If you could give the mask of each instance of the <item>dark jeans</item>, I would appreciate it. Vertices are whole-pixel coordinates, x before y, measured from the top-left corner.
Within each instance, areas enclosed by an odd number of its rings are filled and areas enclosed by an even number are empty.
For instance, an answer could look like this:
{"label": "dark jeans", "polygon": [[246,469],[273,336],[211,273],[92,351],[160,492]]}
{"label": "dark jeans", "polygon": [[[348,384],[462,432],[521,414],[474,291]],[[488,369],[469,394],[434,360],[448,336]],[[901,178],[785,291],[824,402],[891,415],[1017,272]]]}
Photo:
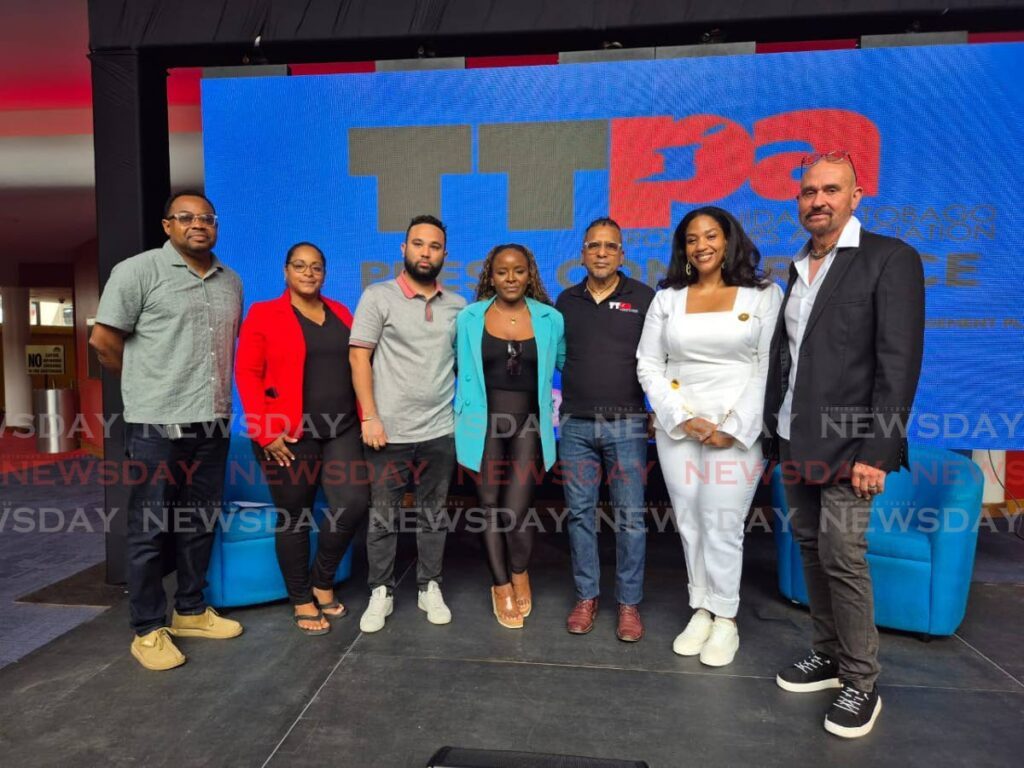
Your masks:
{"label": "dark jeans", "polygon": [[128,473],[131,484],[127,513],[127,576],[131,627],[139,636],[167,625],[166,598],[162,581],[163,571],[162,550],[165,534],[174,535],[178,576],[174,610],[183,615],[201,614],[206,608],[203,594],[216,522],[221,510],[226,461],[229,447],[228,425],[222,421],[187,425],[181,438],[172,440],[164,435],[160,426],[144,424],[126,424],[126,453],[133,461]]}
{"label": "dark jeans", "polygon": [[[873,589],[866,558],[866,531],[870,520],[871,500],[857,497],[849,483],[830,485],[814,485],[790,481],[785,487],[793,534],[800,546],[813,629],[812,648],[838,661],[840,677],[862,690],[870,691],[880,673],[878,658],[878,633],[874,620]],[[780,458],[784,463],[791,460],[788,441],[779,440]]]}
{"label": "dark jeans", "polygon": [[407,488],[414,486],[416,508],[417,568],[417,585],[424,590],[430,580],[440,582],[447,528],[446,499],[455,459],[453,434],[417,443],[390,443],[379,451],[364,447],[364,454],[372,474],[371,502],[372,507],[367,533],[368,581],[371,590],[384,584],[391,591],[395,584],[394,567],[402,501]]}
{"label": "dark jeans", "polygon": [[645,506],[645,475],[648,443],[646,414],[606,420],[600,419],[568,418],[561,425],[559,453],[565,480],[564,493],[569,514],[568,529],[577,600],[592,599],[599,596],[600,567],[597,526],[597,511],[602,473],[607,480],[615,516],[616,548],[616,602],[635,606],[642,601],[646,543]]}
{"label": "dark jeans", "polygon": [[[275,549],[290,601],[295,605],[313,602],[312,588],[333,590],[335,573],[352,539],[366,515],[369,501],[368,473],[364,465],[359,427],[357,423],[336,437],[325,439],[305,437],[287,447],[296,457],[288,468],[264,459],[265,451],[254,441],[253,451],[262,469],[275,506],[279,509],[275,537]],[[317,553],[310,569],[310,537],[315,499],[322,486],[330,510],[319,520]]]}

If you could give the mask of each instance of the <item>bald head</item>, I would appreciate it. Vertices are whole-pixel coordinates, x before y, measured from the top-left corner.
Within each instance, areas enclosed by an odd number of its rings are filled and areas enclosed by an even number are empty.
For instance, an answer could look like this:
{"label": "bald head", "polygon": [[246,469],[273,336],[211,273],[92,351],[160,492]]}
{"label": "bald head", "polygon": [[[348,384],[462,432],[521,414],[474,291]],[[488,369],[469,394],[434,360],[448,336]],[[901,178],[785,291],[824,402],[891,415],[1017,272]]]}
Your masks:
{"label": "bald head", "polygon": [[820,160],[806,169],[801,180],[798,201],[799,216],[801,223],[818,245],[837,238],[859,204],[863,191],[857,184],[855,170],[848,161],[834,162]]}

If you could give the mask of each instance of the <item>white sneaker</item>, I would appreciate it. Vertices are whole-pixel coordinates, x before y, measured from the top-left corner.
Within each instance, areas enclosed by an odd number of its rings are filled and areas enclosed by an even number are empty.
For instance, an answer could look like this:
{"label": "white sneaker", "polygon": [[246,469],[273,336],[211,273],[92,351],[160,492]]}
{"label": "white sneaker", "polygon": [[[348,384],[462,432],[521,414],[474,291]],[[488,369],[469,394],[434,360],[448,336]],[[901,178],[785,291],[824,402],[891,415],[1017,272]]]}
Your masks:
{"label": "white sneaker", "polygon": [[365,633],[371,633],[379,631],[384,627],[386,618],[393,613],[393,596],[389,595],[386,586],[382,585],[372,590],[369,603],[360,620],[360,630]]}
{"label": "white sneaker", "polygon": [[739,645],[738,629],[734,621],[717,617],[713,624],[710,635],[700,652],[700,662],[708,666],[717,667],[726,666],[732,662]]}
{"label": "white sneaker", "polygon": [[419,591],[418,598],[418,607],[427,613],[427,619],[431,624],[441,625],[451,623],[452,613],[445,603],[439,586],[436,581],[430,580],[426,590]]}
{"label": "white sneaker", "polygon": [[704,609],[698,609],[693,615],[683,632],[676,637],[673,644],[673,651],[677,654],[683,656],[694,656],[700,653],[712,630],[713,621],[709,612]]}

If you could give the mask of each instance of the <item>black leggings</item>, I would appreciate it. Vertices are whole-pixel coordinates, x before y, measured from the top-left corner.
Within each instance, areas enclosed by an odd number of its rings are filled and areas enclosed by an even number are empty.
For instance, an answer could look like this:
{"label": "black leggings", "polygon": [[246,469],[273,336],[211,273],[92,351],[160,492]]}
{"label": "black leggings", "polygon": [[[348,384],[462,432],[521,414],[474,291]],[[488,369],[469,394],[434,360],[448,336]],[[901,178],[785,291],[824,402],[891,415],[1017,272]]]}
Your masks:
{"label": "black leggings", "polygon": [[508,584],[512,573],[521,573],[527,570],[534,538],[534,526],[523,527],[532,502],[534,489],[543,476],[538,418],[536,414],[509,414],[491,413],[488,417],[488,428],[477,485],[479,501],[487,516],[487,526],[482,535],[494,585]]}
{"label": "black leggings", "polygon": [[[359,471],[364,461],[358,422],[337,437],[326,439],[304,437],[287,446],[296,458],[288,468],[264,459],[264,450],[254,442],[254,452],[261,466],[278,513],[275,545],[277,557],[291,602],[295,605],[313,602],[312,588],[333,589],[335,573],[356,531],[366,516],[369,502],[369,485],[364,471]],[[310,533],[315,500],[320,486],[324,492],[330,511],[319,520],[316,558],[310,570]]]}

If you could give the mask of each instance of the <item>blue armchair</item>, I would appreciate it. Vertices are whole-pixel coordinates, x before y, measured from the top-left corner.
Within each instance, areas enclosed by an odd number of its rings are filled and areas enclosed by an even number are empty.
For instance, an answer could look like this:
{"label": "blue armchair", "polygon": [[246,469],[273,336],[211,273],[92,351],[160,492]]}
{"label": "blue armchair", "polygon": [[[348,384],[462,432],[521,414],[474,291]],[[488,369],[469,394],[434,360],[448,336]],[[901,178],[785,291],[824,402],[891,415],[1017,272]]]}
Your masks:
{"label": "blue armchair", "polygon": [[[874,499],[867,538],[869,567],[874,587],[875,621],[878,626],[938,636],[949,635],[956,631],[965,614],[975,554],[984,482],[980,468],[969,459],[950,451],[915,444],[910,451],[911,471],[904,469],[887,477],[885,492]],[[806,605],[808,601],[799,548],[792,534],[781,471],[777,466],[772,476],[773,528],[777,552],[779,589],[786,598]]]}
{"label": "blue armchair", "polygon": [[[215,531],[205,593],[207,601],[215,607],[241,606],[274,601],[288,596],[276,557],[274,531],[277,513],[259,468],[253,457],[250,440],[236,433],[231,437],[224,497],[226,501],[222,516]],[[350,577],[352,553],[351,547],[340,564],[335,576],[336,584]],[[317,498],[315,515],[319,519],[327,505],[321,491]],[[311,532],[311,555],[316,552],[317,534],[315,530]]]}

